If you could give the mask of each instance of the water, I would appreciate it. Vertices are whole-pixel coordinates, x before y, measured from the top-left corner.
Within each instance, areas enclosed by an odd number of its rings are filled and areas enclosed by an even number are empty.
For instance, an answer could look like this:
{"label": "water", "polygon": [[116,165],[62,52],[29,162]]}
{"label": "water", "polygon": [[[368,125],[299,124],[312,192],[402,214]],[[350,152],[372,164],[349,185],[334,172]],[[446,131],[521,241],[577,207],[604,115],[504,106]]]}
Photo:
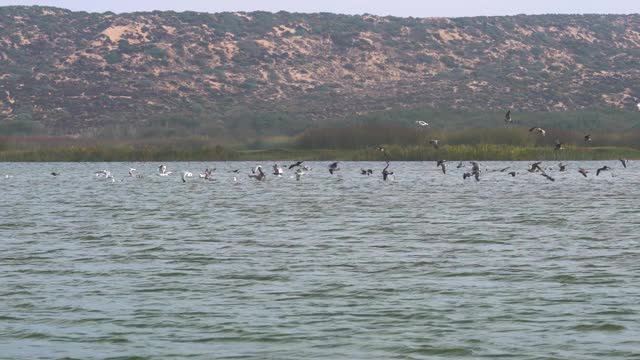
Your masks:
{"label": "water", "polygon": [[[174,359],[447,359],[451,358],[558,359],[638,359],[640,355],[640,172],[633,162],[625,171],[615,162],[571,163],[568,172],[550,171],[556,182],[526,172],[526,163],[483,163],[481,168],[498,169],[509,166],[521,173],[515,178],[499,172],[484,174],[480,182],[462,180],[461,171],[452,166],[445,177],[433,163],[391,163],[397,179],[386,183],[381,180],[382,163],[342,163],[339,175],[330,177],[325,163],[309,163],[314,169],[298,182],[288,176],[259,183],[246,178],[250,163],[169,163],[169,170],[201,171],[208,166],[218,167],[216,182],[195,179],[183,184],[178,176],[156,177],[157,164],[62,164],[56,163],[0,164],[0,175],[13,174],[0,182],[0,359],[76,358],[81,359],[125,358]],[[585,179],[576,171],[579,166],[593,170],[607,163],[615,170]],[[125,181],[112,182],[94,178],[93,172],[106,168]],[[131,165],[147,177],[143,179],[124,178]],[[376,169],[373,177],[359,175],[360,167]],[[237,185],[228,170],[242,168]],[[60,178],[47,175],[52,171],[62,172]]]}

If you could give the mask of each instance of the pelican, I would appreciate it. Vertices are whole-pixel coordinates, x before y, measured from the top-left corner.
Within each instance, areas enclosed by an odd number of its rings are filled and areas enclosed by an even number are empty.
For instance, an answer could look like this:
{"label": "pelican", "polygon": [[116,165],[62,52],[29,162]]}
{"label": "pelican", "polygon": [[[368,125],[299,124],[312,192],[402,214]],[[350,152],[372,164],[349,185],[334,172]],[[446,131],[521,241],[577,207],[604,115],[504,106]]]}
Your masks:
{"label": "pelican", "polygon": [[429,144],[430,144],[436,149],[440,148],[439,147],[439,140],[435,139],[431,140],[430,139]]}
{"label": "pelican", "polygon": [[621,158],[619,160],[622,164],[624,168],[627,168],[628,160]]}
{"label": "pelican", "polygon": [[446,174],[446,160],[441,160],[437,161],[437,167],[441,167],[442,169],[443,174]]}
{"label": "pelican", "polygon": [[266,176],[262,169],[262,166],[258,166],[254,169],[252,169],[252,174],[249,174],[249,178],[253,178],[257,180],[261,181],[265,180]]}
{"label": "pelican", "polygon": [[588,173],[590,172],[586,170],[581,168],[581,169],[578,170],[578,172],[584,176],[586,178]]}
{"label": "pelican", "polygon": [[296,167],[300,166],[303,162],[304,161],[299,161],[293,164],[288,167],[289,170],[294,169],[292,168]]}
{"label": "pelican", "polygon": [[546,131],[543,129],[539,127],[533,127],[529,129],[529,132],[531,132],[535,131],[544,136],[546,135]]}
{"label": "pelican", "polygon": [[428,123],[424,121],[421,120],[414,122],[419,125],[424,127],[425,126],[429,126],[429,123]]}
{"label": "pelican", "polygon": [[334,172],[340,170],[338,167],[339,162],[335,162],[329,165],[329,172],[333,175]]}
{"label": "pelican", "polygon": [[596,175],[599,176],[599,173],[603,171],[608,171],[612,169],[606,165],[601,168],[597,169]]}
{"label": "pelican", "polygon": [[509,109],[505,115],[505,119],[503,120],[507,123],[511,123],[513,122],[511,116],[511,112]]}
{"label": "pelican", "polygon": [[584,136],[584,141],[585,143],[593,141],[592,140],[591,136],[592,135],[588,134]]}
{"label": "pelican", "polygon": [[273,166],[273,175],[277,176],[281,176],[283,175],[283,171],[282,167],[278,166],[279,165],[275,164]]}
{"label": "pelican", "polygon": [[558,164],[559,170],[560,171],[562,172],[566,170],[567,165],[562,163],[560,163]]}
{"label": "pelican", "polygon": [[187,171],[183,171],[181,174],[181,176],[182,182],[186,182],[186,179],[189,178],[193,177],[193,175],[192,173]]}
{"label": "pelican", "polygon": [[558,140],[560,139],[556,139],[556,144],[554,150],[558,151],[559,150],[564,150],[563,144]]}
{"label": "pelican", "polygon": [[382,172],[383,176],[383,180],[386,181],[389,175],[393,175],[394,173],[395,172],[390,172],[386,169],[388,169],[390,165],[388,161],[386,163],[386,167],[384,168]]}

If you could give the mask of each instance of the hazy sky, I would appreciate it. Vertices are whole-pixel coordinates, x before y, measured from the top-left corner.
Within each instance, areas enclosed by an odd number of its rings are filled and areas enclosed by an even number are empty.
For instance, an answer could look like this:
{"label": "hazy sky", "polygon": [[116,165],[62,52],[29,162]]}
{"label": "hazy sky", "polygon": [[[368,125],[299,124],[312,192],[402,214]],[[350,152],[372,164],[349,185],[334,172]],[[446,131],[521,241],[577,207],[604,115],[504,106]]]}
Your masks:
{"label": "hazy sky", "polygon": [[442,16],[510,15],[517,14],[566,13],[640,13],[640,1],[636,0],[511,0],[349,0],[104,0],[100,1],[88,0],[50,0],[40,1],[18,0],[0,0],[0,6],[9,5],[34,5],[53,6],[76,10],[99,12],[109,11],[118,12],[161,10],[216,12],[225,11],[251,11],[258,10],[275,11],[284,10],[292,12],[328,12],[352,14],[370,13],[380,15],[411,16],[419,17]]}

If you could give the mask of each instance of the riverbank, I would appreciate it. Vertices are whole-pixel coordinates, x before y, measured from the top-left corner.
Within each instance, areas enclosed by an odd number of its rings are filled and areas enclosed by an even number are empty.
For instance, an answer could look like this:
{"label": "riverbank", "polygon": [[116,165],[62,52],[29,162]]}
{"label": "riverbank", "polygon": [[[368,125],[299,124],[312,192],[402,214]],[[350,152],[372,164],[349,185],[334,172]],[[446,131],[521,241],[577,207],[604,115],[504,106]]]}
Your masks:
{"label": "riverbank", "polygon": [[640,160],[640,149],[613,147],[568,147],[563,150],[557,151],[549,147],[522,147],[506,145],[446,145],[436,149],[430,146],[389,146],[382,152],[371,149],[310,150],[302,149],[233,150],[217,146],[170,146],[166,147],[156,146],[79,146],[30,149],[10,149],[0,150],[0,162],[74,162],[149,161],[265,161],[269,160],[342,161],[433,161],[441,159],[453,160],[508,161],[544,160],[548,161],[561,160],[607,160],[623,158],[631,160]]}

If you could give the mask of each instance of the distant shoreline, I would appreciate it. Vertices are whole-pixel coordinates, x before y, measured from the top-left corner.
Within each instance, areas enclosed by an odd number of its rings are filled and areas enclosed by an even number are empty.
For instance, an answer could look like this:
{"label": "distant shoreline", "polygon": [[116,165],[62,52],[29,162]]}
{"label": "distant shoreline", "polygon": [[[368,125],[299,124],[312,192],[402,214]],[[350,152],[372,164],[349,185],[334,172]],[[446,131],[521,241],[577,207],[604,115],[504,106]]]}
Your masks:
{"label": "distant shoreline", "polygon": [[450,160],[507,161],[526,161],[541,160],[545,161],[592,160],[615,160],[622,158],[633,160],[640,160],[640,149],[613,147],[569,147],[558,151],[548,147],[521,147],[506,145],[446,145],[436,149],[430,146],[400,146],[394,145],[385,148],[384,152],[368,149],[309,150],[301,149],[232,150],[216,147],[191,148],[187,147],[132,147],[128,146],[118,147],[62,147],[22,150],[16,149],[0,150],[0,162],[124,162],[167,161],[263,161],[274,160],[325,161],[434,161],[442,159]]}

